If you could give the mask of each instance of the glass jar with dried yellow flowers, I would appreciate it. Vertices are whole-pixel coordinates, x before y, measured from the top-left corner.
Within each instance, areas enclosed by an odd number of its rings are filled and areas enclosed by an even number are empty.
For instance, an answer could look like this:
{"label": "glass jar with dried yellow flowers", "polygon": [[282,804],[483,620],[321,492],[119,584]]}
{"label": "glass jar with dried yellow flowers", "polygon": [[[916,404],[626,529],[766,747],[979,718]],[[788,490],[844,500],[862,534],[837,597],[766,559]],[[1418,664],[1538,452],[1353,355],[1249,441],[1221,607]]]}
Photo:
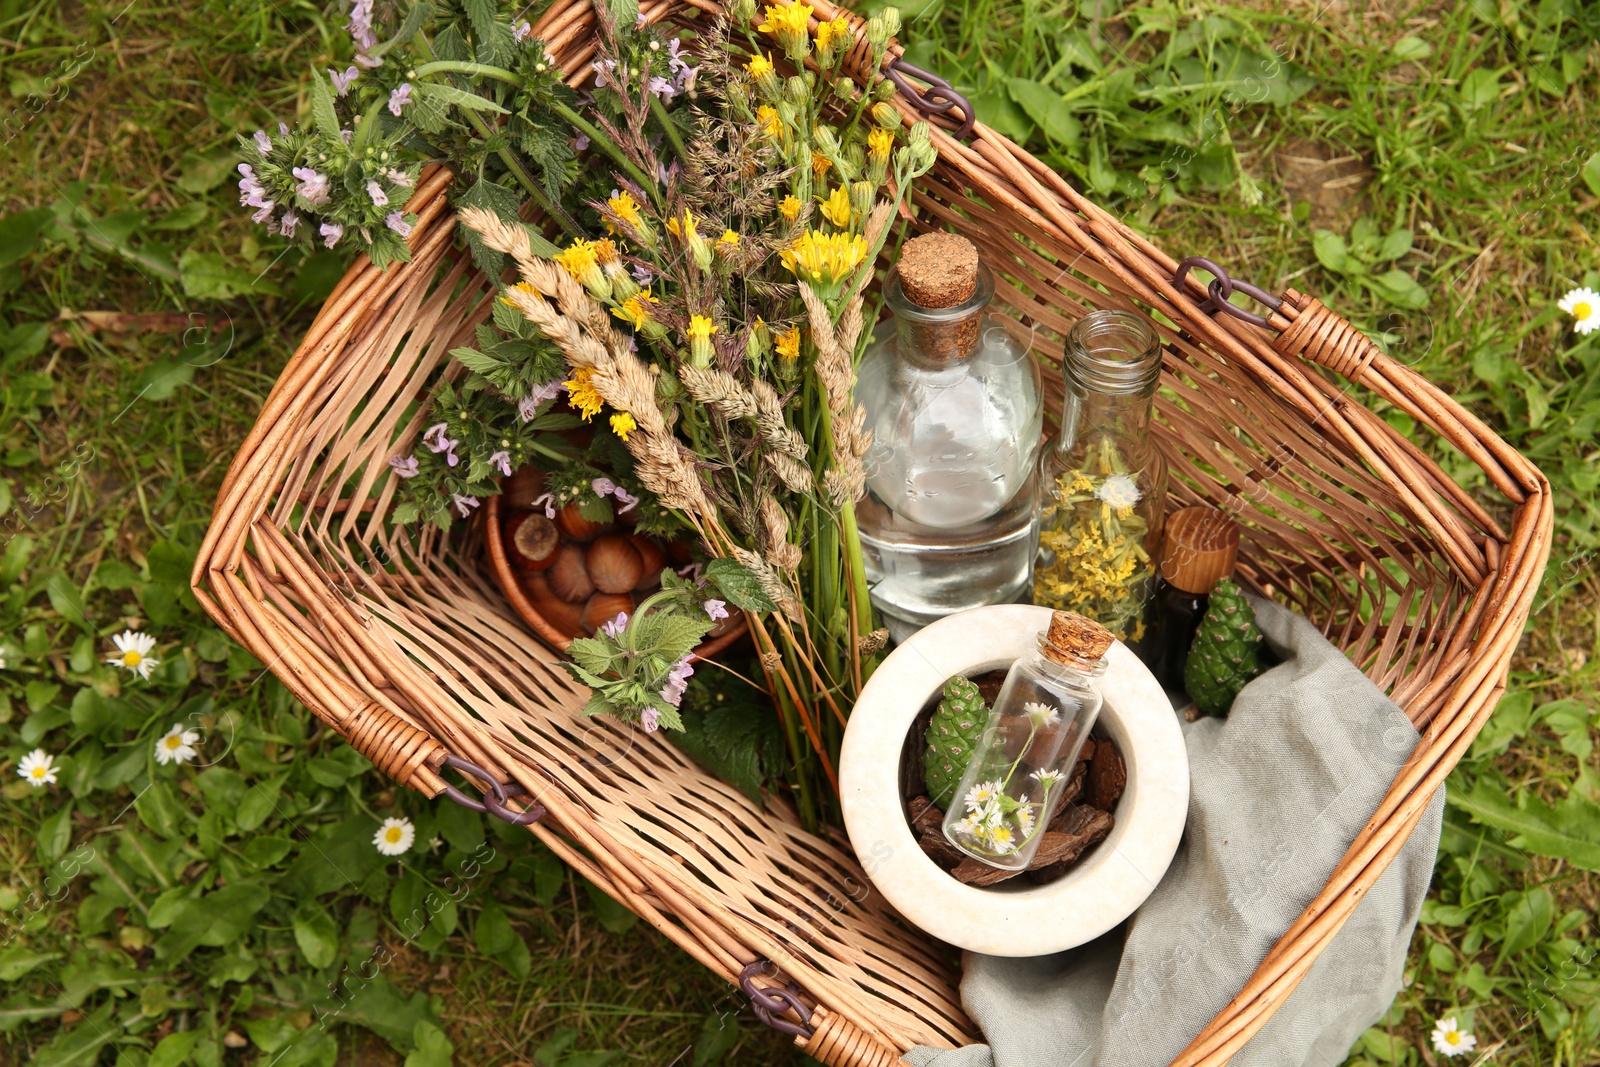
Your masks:
{"label": "glass jar with dried yellow flowers", "polygon": [[1161,364],[1160,340],[1147,319],[1129,311],[1099,310],[1085,315],[1069,332],[1062,361],[1065,390],[1061,434],[1039,461],[1043,502],[1039,555],[1034,574],[1035,603],[1078,612],[1104,625],[1119,638],[1132,641],[1142,637],[1165,501],[1167,473],[1164,459],[1152,442],[1149,425]]}

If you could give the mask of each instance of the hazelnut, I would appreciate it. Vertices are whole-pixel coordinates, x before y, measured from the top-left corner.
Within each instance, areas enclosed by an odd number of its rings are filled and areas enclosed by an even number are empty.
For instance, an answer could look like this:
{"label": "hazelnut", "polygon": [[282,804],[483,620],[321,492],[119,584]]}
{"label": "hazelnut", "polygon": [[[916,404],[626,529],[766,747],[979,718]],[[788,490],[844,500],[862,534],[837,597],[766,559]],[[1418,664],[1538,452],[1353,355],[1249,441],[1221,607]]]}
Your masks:
{"label": "hazelnut", "polygon": [[516,569],[541,571],[553,566],[560,544],[560,536],[554,522],[538,512],[527,512],[512,515],[505,524],[508,559]]}
{"label": "hazelnut", "polygon": [[641,558],[641,576],[638,584],[638,588],[654,588],[660,584],[660,575],[666,564],[666,556],[661,547],[652,539],[642,534],[636,533],[629,535],[629,540]]}
{"label": "hazelnut", "polygon": [[518,582],[540,616],[553,627],[569,636],[578,636],[582,634],[581,620],[582,610],[581,606],[563,601],[553,593],[544,572],[529,572],[519,575]]}
{"label": "hazelnut", "polygon": [[639,553],[627,537],[615,533],[597,538],[588,548],[585,558],[586,568],[590,579],[596,588],[603,593],[623,593],[637,587],[643,574],[643,562]]}
{"label": "hazelnut", "polygon": [[571,604],[581,604],[596,590],[586,568],[583,547],[571,544],[563,544],[558,551],[553,565],[546,573],[550,588],[555,595]]}
{"label": "hazelnut", "polygon": [[634,609],[633,599],[626,594],[601,592],[593,595],[583,608],[579,624],[590,635],[594,634],[600,626],[610,621],[620,613],[631,613]]}
{"label": "hazelnut", "polygon": [[564,535],[574,540],[586,542],[591,540],[606,529],[606,524],[589,520],[581,514],[580,505],[575,502],[566,505],[557,512],[555,522]]}

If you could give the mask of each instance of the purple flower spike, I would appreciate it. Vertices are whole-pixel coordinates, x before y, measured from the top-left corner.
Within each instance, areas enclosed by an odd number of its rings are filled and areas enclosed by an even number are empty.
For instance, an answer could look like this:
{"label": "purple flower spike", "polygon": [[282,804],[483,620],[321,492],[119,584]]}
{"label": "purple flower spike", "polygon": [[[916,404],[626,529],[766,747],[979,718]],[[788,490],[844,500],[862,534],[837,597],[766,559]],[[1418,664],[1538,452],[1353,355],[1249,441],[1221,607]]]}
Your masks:
{"label": "purple flower spike", "polygon": [[279,223],[279,232],[285,237],[292,237],[297,226],[300,220],[298,215],[292,210],[285,213]]}
{"label": "purple flower spike", "polygon": [[512,469],[508,451],[501,450],[491,454],[488,460],[490,466],[499,469],[502,475],[510,477]]}
{"label": "purple flower spike", "polygon": [[629,619],[628,612],[620,612],[613,619],[601,625],[600,629],[606,636],[614,638],[620,636],[627,626]]}
{"label": "purple flower spike", "polygon": [[513,35],[515,40],[519,43],[527,41],[532,35],[532,27],[528,21],[523,20],[516,23],[513,27]]}
{"label": "purple flower spike", "polygon": [[591,483],[591,489],[597,496],[604,497],[611,495],[616,489],[615,484],[609,479],[602,477],[594,479]]}
{"label": "purple flower spike", "polygon": [[556,513],[556,509],[554,503],[554,497],[552,493],[548,492],[536,498],[532,502],[532,506],[539,507],[543,507],[545,516],[550,519],[554,519]]}
{"label": "purple flower spike", "polygon": [[394,231],[402,238],[408,237],[412,231],[412,225],[405,221],[404,214],[399,211],[395,211],[386,216],[385,222],[388,228]]}
{"label": "purple flower spike", "polygon": [[465,517],[470,514],[471,510],[479,506],[480,502],[476,496],[457,494],[452,494],[452,500],[460,516]]}
{"label": "purple flower spike", "polygon": [[641,724],[646,733],[653,733],[658,729],[659,711],[653,707],[647,707],[641,714]]}
{"label": "purple flower spike", "polygon": [[679,661],[669,672],[668,680],[661,691],[661,697],[674,707],[678,707],[686,690],[688,678],[694,673],[691,662],[692,652]]}
{"label": "purple flower spike", "polygon": [[389,202],[387,195],[377,181],[373,180],[369,180],[366,184],[366,191],[374,206],[386,206]]}
{"label": "purple flower spike", "polygon": [[343,235],[344,228],[341,224],[333,222],[323,222],[319,228],[319,232],[324,238],[324,247],[331,249],[336,245]]}
{"label": "purple flower spike", "polygon": [[272,146],[272,142],[269,136],[262,130],[257,130],[253,136],[254,141],[259,152],[264,157],[270,153]]}
{"label": "purple flower spike", "polygon": [[710,619],[714,622],[728,618],[729,614],[724,601],[716,599],[708,599],[703,606]]}
{"label": "purple flower spike", "polygon": [[274,206],[274,202],[270,200],[265,200],[259,206],[259,210],[252,214],[252,220],[257,223],[266,223],[270,220]]}
{"label": "purple flower spike", "polygon": [[399,477],[408,479],[417,475],[419,471],[419,462],[413,454],[404,457],[396,456],[389,458],[388,463]]}
{"label": "purple flower spike", "polygon": [[620,487],[615,490],[613,496],[623,505],[617,509],[619,514],[626,513],[634,508],[638,504],[638,499]]}

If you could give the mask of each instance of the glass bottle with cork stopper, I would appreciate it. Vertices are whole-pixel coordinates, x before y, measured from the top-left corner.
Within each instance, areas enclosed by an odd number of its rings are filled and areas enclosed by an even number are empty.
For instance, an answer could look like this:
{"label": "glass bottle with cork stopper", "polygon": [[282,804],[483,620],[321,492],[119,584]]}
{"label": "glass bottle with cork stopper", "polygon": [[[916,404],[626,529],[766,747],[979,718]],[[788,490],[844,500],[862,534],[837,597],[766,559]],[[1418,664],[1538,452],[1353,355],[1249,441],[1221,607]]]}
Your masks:
{"label": "glass bottle with cork stopper", "polygon": [[909,240],[883,282],[884,301],[894,317],[881,324],[859,367],[856,393],[874,440],[865,457],[869,493],[857,509],[871,594],[896,640],[941,617],[970,607],[1014,601],[1028,586],[1037,533],[1036,457],[1043,423],[1039,371],[1026,349],[1013,338],[1001,317],[986,312],[994,293],[994,279],[969,240],[953,233],[933,232]]}
{"label": "glass bottle with cork stopper", "polygon": [[1136,649],[1165,690],[1182,692],[1185,663],[1197,629],[1206,612],[1211,591],[1219,581],[1233,575],[1241,531],[1232,518],[1216,508],[1198,506],[1179,509],[1166,520],[1152,605],[1153,615],[1149,633]]}
{"label": "glass bottle with cork stopper", "polygon": [[1026,870],[1065,791],[1069,775],[1102,707],[1103,699],[1095,680],[1106,671],[1105,655],[1115,638],[1100,624],[1069,611],[1054,611],[1047,631],[1040,634],[1039,650],[1016,661],[1010,669],[942,825],[946,839],[965,854],[991,866],[1008,870]]}

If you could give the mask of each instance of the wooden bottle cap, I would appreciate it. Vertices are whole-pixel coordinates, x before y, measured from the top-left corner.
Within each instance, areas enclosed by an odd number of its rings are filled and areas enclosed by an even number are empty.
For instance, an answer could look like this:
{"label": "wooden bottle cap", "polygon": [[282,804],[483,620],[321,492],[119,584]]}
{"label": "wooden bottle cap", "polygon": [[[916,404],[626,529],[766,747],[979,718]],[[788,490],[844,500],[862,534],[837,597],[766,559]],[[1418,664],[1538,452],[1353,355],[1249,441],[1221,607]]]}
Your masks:
{"label": "wooden bottle cap", "polygon": [[909,240],[902,249],[897,268],[902,291],[911,302],[921,307],[932,309],[955,307],[970,299],[977,289],[978,250],[973,243],[960,235],[944,231],[934,231]]}
{"label": "wooden bottle cap", "polygon": [[1102,625],[1074,612],[1058,610],[1053,612],[1046,638],[1045,656],[1057,662],[1081,661],[1093,664],[1099,661],[1114,642],[1114,635]]}
{"label": "wooden bottle cap", "polygon": [[1209,594],[1218,581],[1231,575],[1235,568],[1240,531],[1233,519],[1216,508],[1196,506],[1179,510],[1166,519],[1158,570],[1160,576],[1169,584],[1182,591],[1194,594]]}

